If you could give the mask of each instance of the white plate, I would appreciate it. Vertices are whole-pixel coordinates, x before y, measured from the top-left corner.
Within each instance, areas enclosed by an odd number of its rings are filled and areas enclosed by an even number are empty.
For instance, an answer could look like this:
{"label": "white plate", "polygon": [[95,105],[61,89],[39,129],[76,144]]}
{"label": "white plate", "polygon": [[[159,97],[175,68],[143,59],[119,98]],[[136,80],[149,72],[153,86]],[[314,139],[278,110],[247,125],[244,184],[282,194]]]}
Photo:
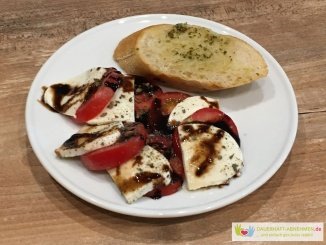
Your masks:
{"label": "white plate", "polygon": [[[297,129],[297,106],[294,92],[286,75],[274,58],[261,46],[243,34],[228,27],[208,20],[188,16],[164,14],[155,14],[129,17],[113,21],[100,25],[82,33],[65,44],[50,57],[40,70],[31,86],[26,105],[26,122],[29,139],[36,155],[49,174],[64,187],[77,196],[97,206],[116,212],[129,215],[147,217],[172,217],[185,216],[207,212],[232,203],[246,196],[264,184],[278,170],[285,160],[293,144]],[[77,126],[66,118],[47,110],[37,101],[41,96],[41,87],[73,76],[92,67],[103,66],[103,67],[118,66],[112,59],[113,52],[117,44],[123,37],[149,25],[164,23],[179,23],[186,22],[207,27],[219,33],[233,35],[249,43],[263,55],[269,67],[268,77],[259,80],[249,85],[216,93],[210,93],[209,96],[217,96],[220,100],[221,108],[232,117],[238,126],[241,140],[245,166],[241,177],[232,180],[230,185],[222,188],[211,188],[207,190],[191,191],[184,189],[173,195],[156,200],[142,198],[132,205],[128,205],[110,179],[105,173],[93,173],[88,171],[77,161],[57,159],[53,150],[60,145],[72,134],[78,130]]]}

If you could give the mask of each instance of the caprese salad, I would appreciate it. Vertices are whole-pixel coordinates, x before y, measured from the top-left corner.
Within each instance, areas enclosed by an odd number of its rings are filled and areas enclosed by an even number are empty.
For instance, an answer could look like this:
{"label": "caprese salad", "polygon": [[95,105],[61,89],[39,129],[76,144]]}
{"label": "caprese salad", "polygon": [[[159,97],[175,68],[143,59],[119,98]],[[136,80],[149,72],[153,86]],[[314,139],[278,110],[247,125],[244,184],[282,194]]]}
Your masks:
{"label": "caprese salad", "polygon": [[82,127],[54,151],[57,156],[63,158],[79,157],[86,168],[92,171],[107,171],[125,198],[127,202],[131,203],[144,196],[156,199],[177,192],[182,186],[185,181],[188,191],[213,186],[221,186],[229,183],[232,178],[239,175],[243,165],[243,158],[240,147],[240,141],[237,127],[231,118],[219,109],[219,104],[216,99],[203,96],[194,96],[181,92],[164,92],[155,82],[143,77],[128,75],[123,74],[114,68],[106,68],[98,67],[87,71],[73,78],[43,88],[42,103],[55,112],[68,116]]}

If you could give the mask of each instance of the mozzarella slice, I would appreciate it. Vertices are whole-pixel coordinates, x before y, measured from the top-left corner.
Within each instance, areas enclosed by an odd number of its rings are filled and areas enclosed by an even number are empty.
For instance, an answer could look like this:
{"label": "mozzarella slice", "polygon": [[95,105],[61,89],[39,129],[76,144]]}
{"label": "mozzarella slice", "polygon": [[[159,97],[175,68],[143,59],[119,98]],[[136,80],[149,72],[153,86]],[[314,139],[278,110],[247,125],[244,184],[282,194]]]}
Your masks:
{"label": "mozzarella slice", "polygon": [[123,127],[122,122],[112,122],[106,125],[92,126],[85,126],[80,129],[77,133],[71,136],[68,140],[63,143],[63,145],[56,149],[55,152],[59,157],[65,157],[63,158],[79,156],[91,151],[107,146],[114,144],[117,141],[121,134],[119,129]]}
{"label": "mozzarella slice", "polygon": [[[113,68],[103,68],[99,67],[97,68],[91,69],[77,76],[70,79],[50,86],[46,88],[43,94],[42,99],[43,102],[58,112],[62,114],[74,117],[78,109],[89,95],[88,95],[90,91],[101,83],[101,80],[107,71]],[[134,109],[134,78],[131,76],[123,76],[120,86],[115,92],[109,104],[98,116],[87,122],[89,125],[95,125],[104,124],[113,121],[135,122]]]}
{"label": "mozzarella slice", "polygon": [[87,122],[88,124],[95,125],[103,124],[112,121],[118,121],[133,122],[135,121],[134,108],[134,78],[130,77],[124,77],[122,82],[121,87],[116,90],[108,106],[95,118]]}
{"label": "mozzarella slice", "polygon": [[241,150],[235,140],[228,133],[221,129],[207,124],[185,124],[178,127],[178,131],[182,153],[184,167],[187,184],[189,190],[194,190],[205,187],[227,184],[231,178],[239,174],[243,166],[243,158]]}
{"label": "mozzarella slice", "polygon": [[86,95],[91,85],[97,79],[101,79],[107,70],[103,68],[98,67],[98,68],[91,69],[84,72],[77,76],[61,82],[46,88],[43,94],[43,102],[60,113],[66,115],[71,116],[75,116],[77,110],[83,102]]}
{"label": "mozzarella slice", "polygon": [[108,170],[108,172],[115,183],[127,201],[128,203],[132,203],[143,196],[150,191],[153,190],[156,185],[161,184],[168,185],[171,181],[170,165],[168,160],[159,152],[150,146],[146,145],[143,149],[139,155],[114,169]]}
{"label": "mozzarella slice", "polygon": [[210,108],[219,108],[218,100],[215,99],[202,96],[191,96],[193,97],[189,97],[177,104],[170,114],[168,121],[168,125],[171,126],[177,126],[184,120],[198,110],[201,109],[209,107]]}

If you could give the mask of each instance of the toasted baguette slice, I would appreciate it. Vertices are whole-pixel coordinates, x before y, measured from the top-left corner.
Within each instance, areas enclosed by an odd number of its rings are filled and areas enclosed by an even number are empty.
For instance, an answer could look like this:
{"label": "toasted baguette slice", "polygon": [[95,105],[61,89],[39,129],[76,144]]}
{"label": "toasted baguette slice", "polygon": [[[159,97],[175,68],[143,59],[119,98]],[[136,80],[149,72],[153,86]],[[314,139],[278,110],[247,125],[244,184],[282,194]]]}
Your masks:
{"label": "toasted baguette slice", "polygon": [[267,75],[268,71],[267,65],[258,51],[245,42],[232,36],[218,34],[206,28],[187,24],[178,24],[174,25],[166,24],[161,24],[148,27],[132,34],[121,41],[115,50],[114,54],[114,58],[117,62],[127,73],[137,75],[153,77],[160,79],[164,85],[170,86],[180,89],[194,92],[203,91],[211,91],[240,86],[248,83]]}

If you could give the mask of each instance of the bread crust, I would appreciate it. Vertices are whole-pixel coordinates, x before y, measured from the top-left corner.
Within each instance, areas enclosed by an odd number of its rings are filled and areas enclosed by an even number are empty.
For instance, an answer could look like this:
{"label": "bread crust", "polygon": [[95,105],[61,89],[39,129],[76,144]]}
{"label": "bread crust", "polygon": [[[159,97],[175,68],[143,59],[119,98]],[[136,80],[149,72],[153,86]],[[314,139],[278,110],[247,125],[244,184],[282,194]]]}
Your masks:
{"label": "bread crust", "polygon": [[[218,69],[212,73],[208,71],[207,78],[203,79],[199,79],[193,74],[186,76],[182,74],[182,70],[176,72],[171,70],[161,68],[168,64],[161,62],[163,58],[168,58],[166,63],[171,62],[170,56],[159,58],[159,66],[149,57],[148,52],[154,56],[156,49],[143,45],[156,38],[156,34],[164,32],[168,29],[173,28],[173,25],[165,24],[160,24],[147,27],[132,34],[121,40],[116,48],[113,56],[115,60],[126,73],[149,77],[153,77],[160,80],[163,85],[191,92],[213,91],[240,86],[249,83],[267,75],[268,73],[268,67],[260,53],[248,44],[242,40],[232,36],[216,34],[220,37],[227,39],[230,43],[227,48],[227,52],[233,52],[234,54],[230,59],[234,61],[229,70],[222,70],[219,75]],[[192,27],[208,29],[203,27],[191,26]],[[161,47],[165,48],[166,44],[163,43]],[[194,65],[194,70],[196,73],[196,65]],[[240,69],[236,69],[238,65]]]}

